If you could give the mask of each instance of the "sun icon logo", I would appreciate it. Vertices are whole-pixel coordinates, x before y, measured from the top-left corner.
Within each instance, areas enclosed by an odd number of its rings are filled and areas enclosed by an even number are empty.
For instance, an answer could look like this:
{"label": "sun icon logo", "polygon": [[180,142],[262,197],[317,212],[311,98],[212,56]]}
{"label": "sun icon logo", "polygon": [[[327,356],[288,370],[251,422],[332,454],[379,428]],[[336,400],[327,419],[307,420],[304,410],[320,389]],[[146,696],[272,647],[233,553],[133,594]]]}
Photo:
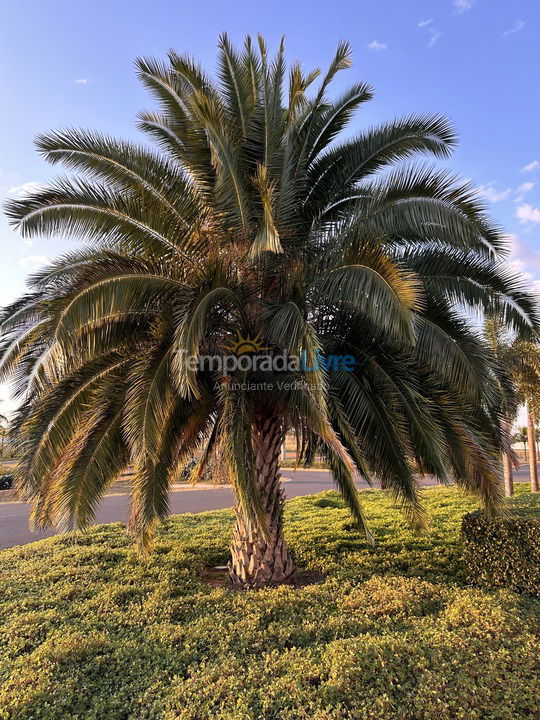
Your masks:
{"label": "sun icon logo", "polygon": [[238,331],[236,343],[235,342],[228,346],[224,346],[224,349],[232,351],[237,356],[248,354],[254,354],[267,349],[259,340],[261,334],[258,334],[255,339],[248,338],[250,337],[244,338]]}

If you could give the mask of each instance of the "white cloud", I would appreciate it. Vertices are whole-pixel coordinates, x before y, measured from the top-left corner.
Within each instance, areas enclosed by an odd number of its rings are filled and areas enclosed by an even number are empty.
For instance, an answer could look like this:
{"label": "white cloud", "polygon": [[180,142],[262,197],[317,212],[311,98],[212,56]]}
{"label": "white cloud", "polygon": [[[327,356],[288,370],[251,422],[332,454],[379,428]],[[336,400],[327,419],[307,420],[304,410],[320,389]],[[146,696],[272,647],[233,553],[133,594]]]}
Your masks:
{"label": "white cloud", "polygon": [[515,21],[513,26],[509,29],[503,33],[502,37],[505,37],[512,34],[520,32],[525,26],[525,22],[523,20],[519,19]]}
{"label": "white cloud", "polygon": [[521,170],[521,172],[531,172],[538,168],[540,166],[540,162],[537,160],[535,160],[524,166]]}
{"label": "white cloud", "polygon": [[522,224],[529,223],[540,223],[540,209],[534,207],[528,203],[523,204],[519,205],[516,211],[516,216]]}
{"label": "white cloud", "polygon": [[454,7],[457,12],[461,14],[461,13],[469,11],[474,5],[474,0],[454,0]]}
{"label": "white cloud", "polygon": [[529,283],[533,291],[539,293],[540,291],[540,252],[523,242],[517,235],[512,234],[507,236],[511,250],[509,261],[512,268],[517,272],[521,274],[525,281]]}
{"label": "white cloud", "polygon": [[14,186],[8,189],[8,194],[13,196],[22,198],[31,193],[44,187],[39,183],[34,181],[30,181],[18,186]]}
{"label": "white cloud", "polygon": [[441,36],[443,34],[434,28],[429,28],[427,29],[431,31],[431,36],[430,40],[428,44],[428,48],[431,48],[438,40]]}
{"label": "white cloud", "polygon": [[50,264],[51,260],[47,256],[43,255],[33,255],[24,257],[20,260],[20,264],[24,269],[33,271],[46,265]]}
{"label": "white cloud", "polygon": [[499,191],[495,188],[493,183],[490,183],[486,185],[479,186],[478,190],[479,194],[491,201],[491,202],[496,203],[504,200],[508,198],[512,191],[511,188]]}
{"label": "white cloud", "polygon": [[387,49],[387,44],[378,42],[377,40],[373,40],[368,46],[369,50],[379,51],[383,51]]}
{"label": "white cloud", "polygon": [[429,19],[418,23],[418,27],[427,33],[429,37],[429,41],[427,47],[430,48],[438,41],[442,34],[433,24],[434,18]]}
{"label": "white cloud", "polygon": [[534,188],[535,184],[534,182],[524,182],[517,188],[515,202],[522,202],[526,194]]}
{"label": "white cloud", "polygon": [[74,80],[75,84],[84,85],[89,84],[91,81],[91,79],[87,77],[81,77]]}

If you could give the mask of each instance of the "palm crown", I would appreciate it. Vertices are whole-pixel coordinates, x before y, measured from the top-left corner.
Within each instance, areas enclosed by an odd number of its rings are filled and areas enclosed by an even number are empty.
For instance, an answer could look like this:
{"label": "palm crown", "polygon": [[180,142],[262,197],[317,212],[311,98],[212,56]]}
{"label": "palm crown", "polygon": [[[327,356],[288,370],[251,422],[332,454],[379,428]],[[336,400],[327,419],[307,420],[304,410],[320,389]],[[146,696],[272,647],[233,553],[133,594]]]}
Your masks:
{"label": "palm crown", "polygon": [[[522,334],[537,327],[536,310],[529,295],[503,265],[504,237],[490,222],[471,187],[431,167],[405,162],[417,154],[447,158],[456,140],[449,122],[437,115],[415,115],[339,140],[355,110],[373,96],[369,85],[358,82],[337,99],[329,100],[328,89],[337,72],[350,66],[350,47],[341,43],[327,73],[305,72],[295,63],[287,73],[282,46],[271,60],[262,39],[235,50],[224,35],[219,41],[219,80],[213,81],[190,59],[171,52],[167,63],[137,60],[138,77],[157,99],[160,110],[139,116],[139,128],[157,143],[156,151],[88,131],[69,130],[38,137],[37,146],[46,159],[78,172],[7,206],[8,215],[24,235],[65,234],[88,240],[88,248],[64,256],[32,278],[29,293],[4,311],[3,376],[12,376],[25,401],[15,423],[23,459],[18,470],[19,486],[34,503],[34,521],[68,528],[88,525],[102,492],[129,463],[134,466],[130,529],[145,546],[157,521],[167,514],[168,489],[195,448],[203,447],[202,465],[216,448],[224,453],[239,504],[231,573],[238,582],[258,584],[286,578],[294,569],[283,539],[277,452],[287,431],[297,432],[300,463],[322,452],[356,519],[366,528],[354,482],[355,475],[379,476],[417,526],[425,523],[414,473],[419,471],[454,480],[475,493],[493,510],[500,495],[498,455],[502,441],[498,418],[499,398],[491,352],[471,328],[464,311],[497,306],[506,323]],[[227,375],[194,367],[189,358],[222,353],[239,337],[256,338],[272,355],[284,351],[309,358],[350,355],[355,368],[237,370]]]}

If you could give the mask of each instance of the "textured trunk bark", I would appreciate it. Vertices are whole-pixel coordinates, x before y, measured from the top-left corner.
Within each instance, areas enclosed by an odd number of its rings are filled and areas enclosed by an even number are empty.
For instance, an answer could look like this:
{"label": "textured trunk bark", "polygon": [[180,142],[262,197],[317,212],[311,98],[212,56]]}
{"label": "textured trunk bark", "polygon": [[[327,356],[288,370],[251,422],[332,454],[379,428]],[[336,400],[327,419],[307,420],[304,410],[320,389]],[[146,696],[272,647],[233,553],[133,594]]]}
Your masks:
{"label": "textured trunk bark", "polygon": [[283,532],[283,515],[284,493],[280,483],[279,457],[283,436],[280,426],[274,420],[270,419],[260,423],[253,433],[253,438],[256,480],[258,485],[266,517],[267,532],[264,536],[258,529],[246,527],[243,513],[240,507],[236,506],[236,522],[231,545],[231,561],[229,565],[230,576],[235,586],[245,588],[254,588],[283,583],[291,578],[295,569],[286,545]]}
{"label": "textured trunk bark", "polygon": [[[502,453],[503,470],[505,491],[506,496],[512,496],[514,492],[513,481],[513,469],[510,454]],[[502,420],[502,428],[510,444],[511,426],[509,420]]]}
{"label": "textured trunk bark", "polygon": [[534,492],[539,492],[539,488],[537,464],[535,440],[535,433],[534,422],[532,414],[528,411],[528,434],[529,456],[531,491]]}

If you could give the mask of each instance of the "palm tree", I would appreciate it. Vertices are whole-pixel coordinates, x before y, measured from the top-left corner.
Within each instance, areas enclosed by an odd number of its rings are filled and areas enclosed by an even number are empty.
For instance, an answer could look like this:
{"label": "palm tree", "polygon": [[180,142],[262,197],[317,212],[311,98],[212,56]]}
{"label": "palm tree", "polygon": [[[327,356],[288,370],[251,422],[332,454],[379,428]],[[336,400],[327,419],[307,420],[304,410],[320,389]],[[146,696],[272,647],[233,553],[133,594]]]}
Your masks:
{"label": "palm tree", "polygon": [[517,443],[522,443],[524,451],[524,459],[526,463],[528,460],[527,448],[528,438],[528,428],[525,426],[521,426],[514,436],[514,441]]}
{"label": "palm tree", "polygon": [[[527,427],[521,427],[515,441],[523,442],[525,458],[527,462],[527,443],[529,448],[529,460],[531,487],[532,492],[539,492],[535,421],[540,415],[540,346],[535,342],[528,341],[518,336],[509,336],[499,318],[492,316],[485,322],[485,335],[497,358],[499,364],[497,380],[504,399],[501,408],[504,424],[509,431],[511,422],[515,417],[520,403],[526,405],[527,413]],[[510,477],[508,481],[509,450],[503,459],[503,465],[508,495],[513,493],[510,465]],[[509,390],[508,380],[514,386],[514,390]]]}
{"label": "palm tree", "polygon": [[527,428],[528,432],[529,452],[529,465],[531,489],[532,492],[539,492],[538,467],[537,453],[536,449],[535,436],[534,418],[529,405],[527,405],[527,419],[528,423]]}
{"label": "palm tree", "polygon": [[1,414],[0,415],[0,435],[1,439],[0,450],[0,457],[3,457],[4,455],[5,440],[8,435],[9,421],[7,417]]}
{"label": "palm tree", "polygon": [[518,411],[518,404],[515,384],[507,366],[509,351],[511,344],[508,339],[507,326],[503,317],[495,311],[488,313],[484,323],[484,338],[493,353],[497,364],[494,369],[493,379],[497,386],[501,399],[501,405],[500,409],[503,443],[501,455],[505,493],[508,497],[514,494],[513,465],[517,463],[517,458],[512,449],[512,440],[516,441],[517,436],[511,438],[512,423]]}
{"label": "palm tree", "polygon": [[535,343],[517,339],[508,347],[505,356],[505,362],[509,371],[513,377],[521,400],[526,405],[527,415],[527,427],[522,429],[522,434],[526,432],[529,451],[529,460],[531,492],[539,492],[539,487],[535,429],[535,418],[540,417],[540,347]]}
{"label": "palm tree", "polygon": [[[87,526],[106,487],[131,462],[134,472],[129,529],[143,550],[149,547],[156,523],[168,514],[168,489],[194,450],[203,446],[201,469],[219,442],[238,501],[229,568],[233,582],[245,587],[287,581],[295,567],[284,538],[279,456],[285,432],[296,432],[300,464],[322,453],[356,521],[371,541],[354,478],[380,476],[415,528],[426,524],[415,472],[430,472],[443,481],[449,478],[482,498],[489,513],[496,512],[501,495],[498,461],[502,440],[498,411],[501,397],[491,381],[492,353],[467,320],[467,310],[484,311],[495,303],[504,310],[506,322],[521,334],[538,328],[535,302],[504,264],[505,236],[491,224],[471,186],[429,166],[408,163],[416,155],[448,158],[456,140],[449,122],[438,115],[413,115],[339,140],[354,112],[372,97],[372,88],[360,81],[332,100],[328,91],[337,73],[351,66],[349,45],[341,43],[327,72],[303,72],[299,63],[286,68],[283,45],[272,60],[261,37],[238,52],[223,35],[219,43],[219,76],[216,82],[190,59],[171,52],[167,62],[137,60],[138,76],[159,102],[159,110],[139,115],[139,128],[158,144],[154,150],[89,131],[67,130],[38,137],[37,147],[45,158],[77,172],[8,205],[7,215],[24,236],[61,234],[88,240],[90,246],[62,257],[32,278],[29,293],[4,311],[2,378],[13,376],[26,401],[15,421],[21,453],[16,483],[33,505],[33,522],[68,529]],[[306,361],[279,369],[269,366],[220,372],[204,365],[205,357],[228,356],[240,336],[271,360],[281,355]],[[328,367],[328,358],[351,357],[354,365]]]}

